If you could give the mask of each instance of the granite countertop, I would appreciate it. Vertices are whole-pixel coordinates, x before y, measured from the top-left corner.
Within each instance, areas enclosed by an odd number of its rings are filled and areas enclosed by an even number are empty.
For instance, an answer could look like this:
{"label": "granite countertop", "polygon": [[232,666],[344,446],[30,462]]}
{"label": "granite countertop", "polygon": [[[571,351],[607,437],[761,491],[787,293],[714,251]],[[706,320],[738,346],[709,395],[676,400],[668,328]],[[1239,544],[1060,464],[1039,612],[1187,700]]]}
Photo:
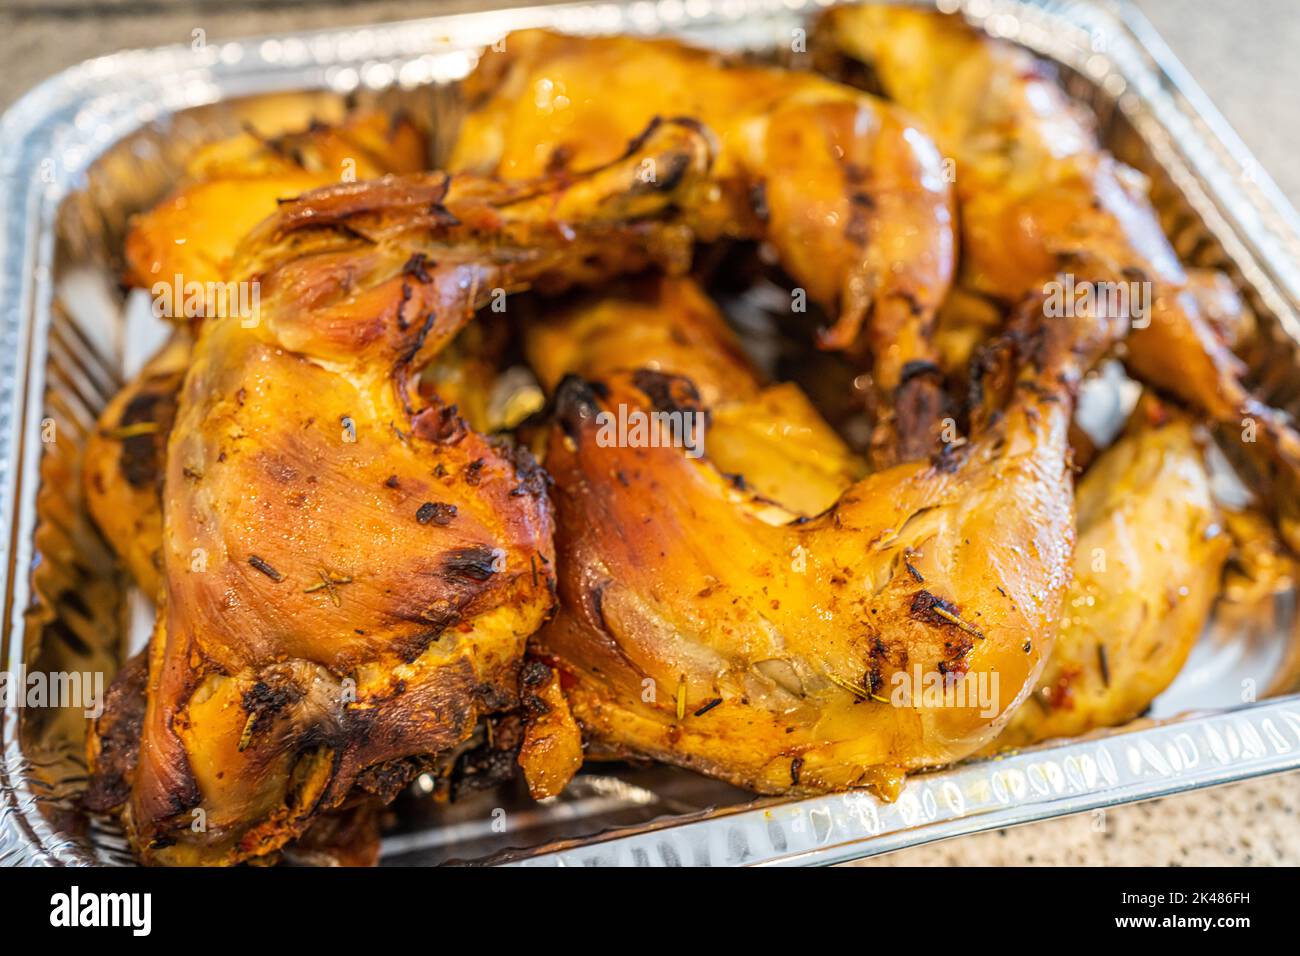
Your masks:
{"label": "granite countertop", "polygon": [[[858,866],[985,864],[1178,865],[1300,864],[1300,774],[1287,774],[1136,805],[971,836],[852,864]],[[43,78],[84,59],[123,48],[190,42],[195,29],[202,29],[209,40],[269,32],[410,18],[482,8],[483,0],[369,0],[297,4],[289,0],[237,0],[225,3],[178,0],[10,0],[0,10],[0,61],[6,65],[6,85],[0,92],[0,109]],[[1300,85],[1300,63],[1293,55],[1300,42],[1300,5],[1291,0],[1240,0],[1229,7],[1218,0],[1135,0],[1294,204],[1300,205],[1300,134],[1294,92]],[[523,5],[534,0],[491,0],[492,7]]]}

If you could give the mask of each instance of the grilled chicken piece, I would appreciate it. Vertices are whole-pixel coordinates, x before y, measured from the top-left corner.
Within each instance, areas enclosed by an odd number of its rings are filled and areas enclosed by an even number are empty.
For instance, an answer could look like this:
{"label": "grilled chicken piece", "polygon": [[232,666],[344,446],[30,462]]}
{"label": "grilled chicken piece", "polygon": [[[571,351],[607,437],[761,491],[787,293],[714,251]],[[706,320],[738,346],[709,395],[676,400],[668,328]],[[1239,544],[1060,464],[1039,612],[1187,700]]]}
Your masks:
{"label": "grilled chicken piece", "polygon": [[1216,598],[1231,543],[1213,498],[1195,427],[1188,418],[1151,403],[1140,405],[1128,433],[1098,458],[1079,484],[1076,500],[1078,537],[1073,580],[1065,601],[1059,635],[1037,688],[994,743],[993,749],[1022,746],[1054,737],[1073,736],[1099,727],[1118,726],[1138,716],[1175,678],[1204,627]]}
{"label": "grilled chicken piece", "polygon": [[594,385],[572,375],[559,386],[546,464],[555,481],[560,610],[534,642],[564,673],[569,704],[584,729],[600,743],[696,769],[762,793],[811,792],[871,785],[890,792],[904,771],[943,764],[971,753],[991,740],[1034,684],[1055,633],[1072,566],[1073,496],[1066,438],[1075,389],[1087,365],[1114,342],[1122,324],[1112,319],[1041,320],[1037,302],[1025,306],[1006,345],[1017,361],[985,387],[988,403],[972,442],[933,461],[903,464],[860,480],[822,516],[775,527],[756,517],[751,503],[707,458],[693,459],[676,448],[601,442],[602,414],[626,409],[684,414],[705,412],[690,381],[658,371],[612,373]]}
{"label": "grilled chicken piece", "polygon": [[[688,116],[706,125],[720,143],[710,201],[689,212],[699,238],[762,237],[774,247],[782,265],[812,300],[837,316],[821,343],[833,349],[870,348],[879,419],[878,456],[882,462],[920,457],[934,450],[942,397],[930,337],[936,311],[950,284],[955,253],[950,193],[941,156],[909,116],[870,97],[813,75],[724,61],[719,55],[670,41],[624,37],[577,38],[538,30],[510,34],[501,53],[489,51],[465,84],[470,108],[453,152],[452,167],[515,177],[608,161],[619,153],[625,141],[655,116]],[[645,174],[671,180],[674,170],[648,167]]]}
{"label": "grilled chicken piece", "polygon": [[415,173],[427,168],[424,139],[409,121],[373,111],[356,111],[334,126],[315,122],[307,129],[267,138],[253,130],[197,149],[186,165],[185,178],[169,197],[134,220],[125,244],[128,283],[145,288],[181,275],[183,282],[223,282],[238,243],[260,222],[274,212],[278,203],[308,191],[342,181],[371,179],[390,173]]}
{"label": "grilled chicken piece", "polygon": [[599,294],[586,294],[560,307],[547,310],[543,319],[530,324],[525,341],[526,355],[548,393],[553,393],[567,373],[598,380],[614,372],[647,369],[686,378],[694,385],[709,416],[707,455],[714,466],[740,489],[752,491],[761,504],[760,514],[769,522],[784,523],[799,516],[815,516],[833,505],[846,488],[865,473],[864,464],[826,423],[797,384],[765,385],[712,301],[692,279],[654,276],[627,281]]}
{"label": "grilled chicken piece", "polygon": [[[233,863],[275,851],[357,790],[389,798],[424,761],[467,738],[480,714],[515,706],[523,646],[552,607],[552,522],[543,477],[528,457],[478,436],[444,406],[419,402],[416,373],[494,293],[594,281],[616,272],[677,264],[684,255],[681,229],[665,220],[707,180],[709,145],[692,126],[655,123],[623,160],[586,174],[514,184],[438,173],[329,187],[284,204],[244,242],[229,275],[261,286],[261,307],[256,324],[215,318],[202,324],[166,454],[162,600],[149,658],[148,700],[125,818],[134,847],[148,863]],[[635,173],[647,161],[680,171],[671,183],[644,184]]]}
{"label": "grilled chicken piece", "polygon": [[866,66],[887,97],[915,113],[958,167],[957,190],[962,226],[962,283],[1012,303],[1042,290],[1058,274],[1072,274],[1077,288],[1087,283],[1150,283],[1150,314],[1136,317],[1126,360],[1135,376],[1194,405],[1240,439],[1277,511],[1280,528],[1293,549],[1300,549],[1300,439],[1288,417],[1252,396],[1241,380],[1245,369],[1219,334],[1225,323],[1217,317],[1203,277],[1188,276],[1164,234],[1147,196],[1145,179],[1101,148],[1089,115],[1069,99],[1046,64],[1022,48],[977,32],[958,17],[888,6],[866,5],[827,10],[814,33],[826,69],[837,71],[842,57]]}
{"label": "grilled chicken piece", "polygon": [[192,337],[187,328],[180,327],[134,379],[113,398],[101,415],[97,427],[87,441],[85,453],[85,482],[88,511],[144,593],[152,598],[158,594],[161,582],[161,558],[162,526],[161,495],[165,465],[165,448],[175,414],[176,396],[187,369],[192,347]]}
{"label": "grilled chicken piece", "polygon": [[[94,519],[145,594],[156,597],[161,580],[162,540],[162,486],[166,446],[194,340],[183,327],[107,407],[86,446],[87,505]],[[94,813],[117,813],[128,798],[137,760],[148,672],[147,654],[143,652],[126,663],[113,682],[103,719],[95,721],[88,736],[90,781],[82,806]],[[377,799],[364,799],[315,819],[286,854],[294,864],[358,866],[377,863],[379,848]],[[460,401],[463,416],[475,430],[486,430],[486,397],[474,375],[490,367],[474,324],[463,331],[452,346],[436,357],[427,370],[441,371],[437,395],[444,405]],[[562,760],[578,742],[576,729],[567,740],[559,732],[547,735],[545,757],[556,751]],[[528,775],[544,781],[555,775],[542,757],[529,756],[533,766]],[[569,720],[566,709],[556,707],[541,719],[552,722]],[[538,784],[538,796],[551,795]]]}

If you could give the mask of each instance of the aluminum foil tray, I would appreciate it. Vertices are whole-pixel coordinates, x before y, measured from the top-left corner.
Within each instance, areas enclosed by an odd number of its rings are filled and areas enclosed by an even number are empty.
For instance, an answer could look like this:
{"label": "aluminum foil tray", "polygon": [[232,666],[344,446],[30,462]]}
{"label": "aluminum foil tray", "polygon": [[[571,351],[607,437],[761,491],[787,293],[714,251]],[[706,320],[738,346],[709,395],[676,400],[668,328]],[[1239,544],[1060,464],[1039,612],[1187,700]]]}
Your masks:
{"label": "aluminum foil tray", "polygon": [[[481,49],[514,28],[548,25],[572,32],[673,33],[722,48],[760,53],[783,49],[819,6],[806,0],[661,0],[527,8],[213,44],[121,53],[83,63],[35,88],[0,119],[0,580],[3,584],[0,668],[103,673],[107,682],[148,612],[86,517],[80,489],[81,446],[103,404],[154,345],[117,280],[126,218],[164,195],[189,148],[272,111],[289,124],[338,114],[348,98],[401,106],[423,121],[436,155],[457,122],[457,81],[472,68]],[[444,807],[408,792],[394,805],[384,841],[384,863],[496,862],[529,865],[696,865],[833,863],[963,834],[1300,768],[1300,697],[1295,695],[1294,595],[1283,593],[1258,621],[1212,622],[1177,681],[1142,720],[1119,730],[913,776],[892,805],[861,792],[795,800],[762,800],[687,772],[665,767],[595,766],[558,798],[538,805],[508,788]],[[1095,111],[1108,148],[1149,175],[1166,230],[1186,262],[1226,269],[1272,336],[1251,363],[1253,380],[1271,402],[1295,409],[1300,393],[1296,343],[1300,340],[1300,219],[1145,21],[1130,6],[1095,0],[938,0],[939,6],[1057,62],[1071,92]],[[10,695],[0,713],[0,864],[118,864],[131,860],[115,824],[82,816],[76,802],[85,781],[83,712],[23,706]]]}

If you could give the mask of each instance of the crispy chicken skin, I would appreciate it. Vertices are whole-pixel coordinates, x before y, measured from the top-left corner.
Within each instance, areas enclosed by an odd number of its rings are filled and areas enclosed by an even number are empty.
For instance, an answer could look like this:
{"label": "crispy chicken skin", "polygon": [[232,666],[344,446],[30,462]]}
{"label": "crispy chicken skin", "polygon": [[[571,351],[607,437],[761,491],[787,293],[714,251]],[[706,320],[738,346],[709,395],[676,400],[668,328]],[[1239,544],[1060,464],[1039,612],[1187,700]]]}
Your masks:
{"label": "crispy chicken skin", "polygon": [[1231,543],[1213,498],[1195,427],[1186,416],[1147,402],[1140,406],[1126,436],[1102,454],[1080,481],[1076,498],[1078,538],[1073,581],[1067,594],[1057,641],[1036,690],[995,742],[994,749],[1027,745],[1047,738],[1077,735],[1099,727],[1118,726],[1138,716],[1177,676],[1206,622],[1215,601]]}
{"label": "crispy chicken skin", "polygon": [[[946,763],[972,753],[992,738],[1032,687],[1056,631],[1073,552],[1073,495],[1066,440],[1074,390],[1086,366],[1121,334],[1116,320],[1042,321],[1034,302],[1022,309],[1007,347],[1015,362],[987,390],[989,406],[972,443],[934,460],[900,465],[858,481],[825,515],[776,527],[760,520],[707,456],[694,460],[676,448],[601,443],[599,414],[623,407],[648,411],[704,411],[690,381],[658,372],[612,373],[594,384],[572,376],[560,384],[546,464],[555,481],[560,610],[534,640],[565,674],[570,706],[587,733],[604,744],[696,769],[763,793],[814,792],[870,785],[889,791],[903,771]],[[899,694],[916,671],[939,682],[986,682],[989,706],[937,706],[918,685],[914,695]]]}
{"label": "crispy chicken skin", "polygon": [[763,237],[774,247],[784,268],[807,294],[837,318],[821,339],[826,347],[841,349],[869,347],[880,419],[879,456],[886,461],[923,456],[933,450],[941,400],[930,337],[934,315],[949,286],[953,269],[954,243],[950,190],[938,152],[909,116],[884,103],[814,75],[724,61],[719,55],[670,41],[626,37],[578,38],[538,30],[508,35],[502,52],[488,51],[465,85],[470,108],[453,152],[452,167],[515,177],[609,161],[625,141],[655,116],[690,116],[704,124],[719,141],[713,193],[688,215],[700,239]]}
{"label": "crispy chicken skin", "polygon": [[[86,445],[85,470],[87,506],[95,522],[131,573],[137,586],[153,599],[160,585],[162,529],[162,488],[167,442],[174,419],[178,394],[190,359],[194,339],[188,328],[179,328],[132,382],[128,383],[106,407]],[[471,325],[442,353],[434,357],[426,371],[441,373],[431,391],[442,404],[456,406],[459,415],[475,430],[490,431],[494,423],[487,410],[488,398],[484,383],[495,370],[488,355],[483,354],[478,336],[465,335],[478,329]]]}
{"label": "crispy chicken skin", "polygon": [[[330,187],[285,203],[241,244],[229,275],[261,284],[258,320],[208,319],[199,333],[166,452],[162,600],[149,654],[148,700],[125,820],[140,858],[151,863],[234,863],[276,850],[357,790],[391,796],[422,759],[449,749],[468,737],[479,715],[515,706],[524,642],[550,612],[553,586],[552,523],[543,477],[528,456],[482,438],[445,406],[419,402],[415,374],[498,289],[557,288],[655,264],[672,266],[682,254],[680,229],[664,220],[705,180],[710,156],[707,142],[690,124],[660,123],[649,129],[620,161],[589,173],[515,184],[439,173]],[[635,174],[644,161],[679,170],[672,183],[645,184]]]}
{"label": "crispy chicken skin", "polygon": [[[127,282],[148,288],[156,281],[223,282],[235,244],[252,227],[275,211],[278,201],[339,180],[344,170],[363,178],[421,170],[425,148],[411,123],[376,112],[354,111],[335,125],[314,122],[307,128],[268,139],[253,130],[200,147],[187,163],[185,180],[166,200],[134,220],[126,242]],[[176,396],[189,363],[193,337],[185,315],[176,312],[177,330],[168,342],[105,408],[86,447],[85,479],[89,512],[145,594],[158,594],[162,535],[161,496],[166,443],[175,414]]]}
{"label": "crispy chicken skin", "polygon": [[885,5],[864,5],[827,10],[814,33],[824,67],[834,72],[841,57],[866,65],[888,98],[913,111],[926,125],[941,149],[958,161],[957,190],[962,222],[962,283],[1012,303],[1040,291],[1056,274],[1071,273],[1077,284],[1150,282],[1150,314],[1137,320],[1128,341],[1127,363],[1137,377],[1194,405],[1242,441],[1243,451],[1254,460],[1288,542],[1300,549],[1300,439],[1286,415],[1254,399],[1242,382],[1243,367],[1219,333],[1223,329],[1203,277],[1189,277],[1163,233],[1142,176],[1101,149],[1090,116],[1068,98],[1047,66],[1023,48],[978,33],[958,17]]}
{"label": "crispy chicken skin", "polygon": [[355,111],[336,125],[314,123],[307,129],[267,138],[250,128],[242,134],[201,147],[187,163],[185,179],[166,199],[134,220],[125,245],[128,284],[148,288],[158,281],[171,282],[177,274],[186,282],[222,281],[238,244],[251,229],[274,212],[278,202],[345,179],[366,180],[390,173],[414,173],[426,168],[424,139],[410,122],[375,111]]}
{"label": "crispy chicken skin", "polygon": [[567,373],[589,379],[600,379],[613,372],[649,369],[689,379],[709,412],[708,455],[715,466],[739,488],[754,492],[759,513],[772,522],[781,524],[800,516],[812,517],[832,506],[846,488],[865,473],[865,465],[831,429],[800,388],[792,383],[766,385],[743,353],[740,342],[704,291],[691,278],[653,276],[627,281],[597,294],[586,294],[553,308],[526,330],[525,351],[544,388],[552,394]]}

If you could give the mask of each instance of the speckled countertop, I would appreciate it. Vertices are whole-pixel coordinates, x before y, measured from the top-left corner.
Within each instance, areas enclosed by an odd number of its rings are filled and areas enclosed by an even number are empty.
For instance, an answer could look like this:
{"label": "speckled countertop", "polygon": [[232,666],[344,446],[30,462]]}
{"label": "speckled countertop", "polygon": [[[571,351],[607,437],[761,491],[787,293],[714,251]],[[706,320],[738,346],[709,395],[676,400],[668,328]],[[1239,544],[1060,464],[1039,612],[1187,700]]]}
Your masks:
{"label": "speckled countertop", "polygon": [[[1300,774],[1288,774],[1136,805],[967,837],[852,864],[859,866],[982,864],[1171,865],[1300,865]],[[203,29],[209,40],[284,30],[374,22],[470,10],[489,5],[481,0],[363,0],[349,3],[297,4],[289,0],[237,0],[225,3],[190,0],[6,0],[0,8],[0,63],[5,64],[5,84],[0,90],[0,109],[45,77],[86,58],[124,48],[190,42],[194,29]],[[1300,62],[1293,53],[1300,44],[1300,2],[1294,0],[1135,0],[1294,204],[1300,204],[1300,121],[1294,92],[1300,87]],[[489,0],[492,6],[520,5],[520,0]]]}

